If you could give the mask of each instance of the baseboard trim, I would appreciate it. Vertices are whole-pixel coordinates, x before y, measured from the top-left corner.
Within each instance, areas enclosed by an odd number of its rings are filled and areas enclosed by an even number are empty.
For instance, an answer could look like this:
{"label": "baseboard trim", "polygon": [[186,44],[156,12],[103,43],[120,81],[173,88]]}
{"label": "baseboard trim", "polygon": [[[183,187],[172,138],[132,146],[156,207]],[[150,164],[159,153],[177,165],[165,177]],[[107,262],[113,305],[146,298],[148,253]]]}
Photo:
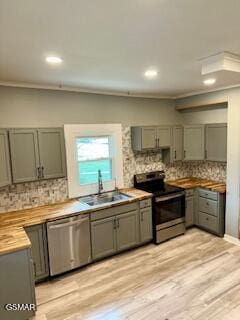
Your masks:
{"label": "baseboard trim", "polygon": [[226,234],[224,234],[224,240],[226,240],[226,241],[236,245],[240,246],[240,239],[236,238]]}

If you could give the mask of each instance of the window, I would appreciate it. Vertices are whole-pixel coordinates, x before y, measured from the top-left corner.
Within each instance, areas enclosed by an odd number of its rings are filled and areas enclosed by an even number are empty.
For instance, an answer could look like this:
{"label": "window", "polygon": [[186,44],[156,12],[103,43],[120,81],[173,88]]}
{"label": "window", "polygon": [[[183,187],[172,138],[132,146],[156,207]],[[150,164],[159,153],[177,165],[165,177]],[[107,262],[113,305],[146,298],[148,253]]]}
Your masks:
{"label": "window", "polygon": [[91,194],[96,194],[98,191],[98,170],[101,170],[103,181],[103,191],[105,192],[110,191],[115,189],[115,187],[121,188],[124,186],[123,175],[122,142],[122,129],[121,124],[108,124],[68,124],[64,125],[67,164],[68,186],[69,197],[74,198]]}
{"label": "window", "polygon": [[103,181],[108,181],[112,180],[112,159],[110,150],[111,144],[110,137],[80,137],[76,139],[77,156],[78,166],[78,177],[80,185],[86,185],[96,183],[98,179],[98,170],[101,170],[102,177]]}

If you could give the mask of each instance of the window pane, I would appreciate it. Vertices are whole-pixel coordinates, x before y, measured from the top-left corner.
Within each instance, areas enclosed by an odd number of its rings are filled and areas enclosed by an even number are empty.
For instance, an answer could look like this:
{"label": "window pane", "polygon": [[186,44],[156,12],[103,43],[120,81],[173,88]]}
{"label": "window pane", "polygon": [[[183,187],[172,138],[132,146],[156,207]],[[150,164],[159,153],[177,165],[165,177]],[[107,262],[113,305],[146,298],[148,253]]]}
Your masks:
{"label": "window pane", "polygon": [[110,158],[106,160],[86,161],[82,162],[78,162],[79,178],[80,185],[84,185],[88,184],[97,183],[98,179],[98,170],[101,170],[102,176],[103,181],[108,181],[112,179],[112,162]]}
{"label": "window pane", "polygon": [[80,161],[94,160],[108,158],[110,157],[109,146],[109,137],[81,137],[76,139],[77,151],[77,160]]}

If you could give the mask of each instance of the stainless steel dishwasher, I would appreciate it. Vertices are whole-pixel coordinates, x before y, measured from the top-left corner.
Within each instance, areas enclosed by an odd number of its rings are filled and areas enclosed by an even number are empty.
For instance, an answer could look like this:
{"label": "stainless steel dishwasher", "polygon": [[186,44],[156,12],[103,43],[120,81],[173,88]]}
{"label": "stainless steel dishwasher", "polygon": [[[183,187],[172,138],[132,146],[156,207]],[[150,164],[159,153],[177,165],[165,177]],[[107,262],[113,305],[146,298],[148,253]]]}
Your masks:
{"label": "stainless steel dishwasher", "polygon": [[62,219],[47,223],[47,228],[48,246],[49,252],[50,274],[53,275],[59,274],[72,269],[82,266],[91,262],[91,254],[90,231],[90,227],[89,216],[78,215],[73,217]]}

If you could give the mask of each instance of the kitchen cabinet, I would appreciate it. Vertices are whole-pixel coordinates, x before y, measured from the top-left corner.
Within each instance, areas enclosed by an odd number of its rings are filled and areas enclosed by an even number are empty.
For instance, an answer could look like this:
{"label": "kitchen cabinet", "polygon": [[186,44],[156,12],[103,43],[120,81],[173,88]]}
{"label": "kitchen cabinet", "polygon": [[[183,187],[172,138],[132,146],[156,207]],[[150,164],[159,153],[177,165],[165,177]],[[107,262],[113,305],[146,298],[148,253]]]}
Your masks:
{"label": "kitchen cabinet", "polygon": [[204,125],[187,125],[189,126],[184,126],[184,160],[204,160],[205,156],[205,147],[204,143],[205,135]]}
{"label": "kitchen cabinet", "polygon": [[193,189],[189,189],[185,191],[185,224],[186,228],[194,225],[194,191]]}
{"label": "kitchen cabinet", "polygon": [[[0,256],[0,284],[1,282],[0,291],[1,302],[0,307],[0,319],[15,320],[25,320],[30,318],[34,316],[35,312],[34,308],[36,305],[33,271],[31,253],[30,249],[24,249],[11,253]],[[32,310],[10,311],[5,310],[4,306],[9,303],[14,304],[30,304]]]}
{"label": "kitchen cabinet", "polygon": [[25,230],[28,236],[31,243],[31,247],[34,269],[35,281],[38,281],[48,277],[49,275],[48,253],[46,231],[45,224],[40,224],[29,227],[26,227]]}
{"label": "kitchen cabinet", "polygon": [[9,133],[10,141],[10,146],[13,180],[14,183],[33,181],[41,179],[59,178],[66,176],[66,170],[65,155],[63,129],[59,128],[50,128],[48,129],[10,129]]}
{"label": "kitchen cabinet", "polygon": [[139,202],[134,202],[136,203],[126,204],[111,208],[107,208],[96,212],[92,212],[90,216],[91,218],[91,230],[92,252],[92,256],[93,260],[95,260],[108,256],[135,246],[139,244]]}
{"label": "kitchen cabinet", "polygon": [[146,126],[142,127],[131,127],[131,131],[132,147],[134,151],[138,151],[157,150],[163,148],[170,148],[171,144],[171,127],[169,126]]}
{"label": "kitchen cabinet", "polygon": [[227,125],[228,124],[225,123],[221,124],[212,124],[206,125],[206,159],[212,161],[219,161],[226,162],[227,160]]}
{"label": "kitchen cabinet", "polygon": [[132,247],[137,245],[139,242],[138,215],[136,210],[130,212],[119,215],[116,218],[116,222],[117,244],[117,250],[120,251],[125,250]]}
{"label": "kitchen cabinet", "polygon": [[172,157],[172,161],[179,161],[183,159],[183,127],[181,126],[174,126],[173,129],[173,138],[172,149],[173,153]]}
{"label": "kitchen cabinet", "polygon": [[152,207],[148,207],[144,208],[141,208],[140,211],[140,239],[141,243],[143,243],[151,241],[153,237],[152,222]]}
{"label": "kitchen cabinet", "polygon": [[11,176],[10,163],[9,150],[8,135],[7,130],[0,130],[0,187],[3,187],[8,185],[11,184]]}
{"label": "kitchen cabinet", "polygon": [[199,188],[197,191],[198,193],[197,209],[196,223],[199,227],[205,230],[220,236],[224,236],[225,224],[225,194],[220,193],[211,191],[204,189]]}

